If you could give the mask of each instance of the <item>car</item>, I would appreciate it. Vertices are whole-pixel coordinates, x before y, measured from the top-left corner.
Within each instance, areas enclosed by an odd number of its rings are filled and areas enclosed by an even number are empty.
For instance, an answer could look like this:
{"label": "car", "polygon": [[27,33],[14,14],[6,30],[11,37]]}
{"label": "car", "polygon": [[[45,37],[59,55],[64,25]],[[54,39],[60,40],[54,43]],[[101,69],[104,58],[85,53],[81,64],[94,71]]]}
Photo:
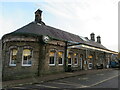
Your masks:
{"label": "car", "polygon": [[103,64],[97,64],[96,67],[98,69],[103,69]]}
{"label": "car", "polygon": [[110,67],[113,68],[120,68],[120,64],[119,63],[115,61],[111,61],[110,63]]}

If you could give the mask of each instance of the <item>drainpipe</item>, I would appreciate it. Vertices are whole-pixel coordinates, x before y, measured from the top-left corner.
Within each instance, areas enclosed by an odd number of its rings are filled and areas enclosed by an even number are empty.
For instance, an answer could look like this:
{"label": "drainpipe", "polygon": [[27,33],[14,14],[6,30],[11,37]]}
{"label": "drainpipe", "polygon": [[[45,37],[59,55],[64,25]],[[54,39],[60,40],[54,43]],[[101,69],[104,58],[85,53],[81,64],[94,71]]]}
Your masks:
{"label": "drainpipe", "polygon": [[64,51],[65,49],[64,53],[65,51],[64,56],[64,70],[66,73],[67,69],[67,40],[65,43],[65,47]]}

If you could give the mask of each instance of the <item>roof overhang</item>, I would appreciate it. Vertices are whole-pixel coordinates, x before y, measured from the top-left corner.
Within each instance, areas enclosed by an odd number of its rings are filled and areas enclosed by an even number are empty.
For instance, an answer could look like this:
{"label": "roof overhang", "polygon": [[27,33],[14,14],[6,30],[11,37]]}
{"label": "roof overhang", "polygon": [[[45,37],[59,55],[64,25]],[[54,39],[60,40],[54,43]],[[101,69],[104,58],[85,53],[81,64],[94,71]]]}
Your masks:
{"label": "roof overhang", "polygon": [[78,45],[68,46],[69,50],[70,48],[73,49],[71,48],[84,49],[89,49],[99,51],[109,53],[114,54],[118,54],[118,52],[110,51],[112,50],[103,49],[91,46],[82,44],[80,45]]}

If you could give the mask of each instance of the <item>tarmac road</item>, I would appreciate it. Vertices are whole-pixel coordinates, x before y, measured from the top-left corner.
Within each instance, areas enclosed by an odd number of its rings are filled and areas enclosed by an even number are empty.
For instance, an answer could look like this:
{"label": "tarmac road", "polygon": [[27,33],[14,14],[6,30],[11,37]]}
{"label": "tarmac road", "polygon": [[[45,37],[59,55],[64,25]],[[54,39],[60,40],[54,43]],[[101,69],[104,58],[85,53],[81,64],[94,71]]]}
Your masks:
{"label": "tarmac road", "polygon": [[[69,90],[73,89],[86,88],[118,88],[120,81],[119,80],[120,79],[120,77],[118,71],[120,70],[114,70],[108,71],[110,70],[106,71],[108,70],[101,72],[93,74],[93,73],[85,75],[76,76],[74,77],[70,77],[62,79],[56,80],[45,82],[39,84],[38,82],[38,84],[28,85],[18,86],[11,88],[12,90],[15,89],[20,89],[24,90],[28,89],[31,90],[29,89],[36,90],[38,89],[43,90],[47,90],[45,89],[49,90],[50,88],[53,89],[60,89]],[[75,74],[73,73],[68,73],[71,74]],[[119,81],[119,82],[119,83],[118,84],[118,81]],[[118,79],[118,75],[119,77]]]}

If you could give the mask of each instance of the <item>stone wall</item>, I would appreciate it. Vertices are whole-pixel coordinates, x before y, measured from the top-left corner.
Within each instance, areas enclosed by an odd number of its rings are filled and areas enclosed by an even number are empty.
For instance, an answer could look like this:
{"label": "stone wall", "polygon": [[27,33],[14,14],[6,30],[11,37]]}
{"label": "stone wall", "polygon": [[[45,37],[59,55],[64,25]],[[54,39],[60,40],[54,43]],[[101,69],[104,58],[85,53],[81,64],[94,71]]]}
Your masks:
{"label": "stone wall", "polygon": [[64,53],[64,47],[62,46],[52,45],[54,44],[50,45],[52,44],[47,44],[43,45],[41,49],[42,49],[41,52],[41,56],[40,54],[41,59],[40,68],[40,75],[47,74],[49,74],[59,72],[63,72],[64,70],[63,65],[59,66],[61,65],[58,65],[58,55],[56,55],[55,63],[56,64],[52,66],[50,65],[49,64],[49,58],[50,60],[49,54],[50,50],[55,50],[56,54],[57,54],[58,51],[63,51]]}
{"label": "stone wall", "polygon": [[[37,76],[38,70],[38,66],[39,54],[40,44],[39,44],[36,42],[28,42],[22,41],[24,42],[16,41],[17,42],[13,41],[15,42],[9,41],[11,42],[5,42],[3,46],[3,60],[4,58],[3,67],[3,80],[18,79],[20,78],[31,77]],[[22,55],[23,49],[25,46],[29,46],[32,47],[33,51],[32,64],[32,66],[22,66]],[[16,66],[11,66],[9,65],[10,59],[10,49],[8,49],[12,46],[17,46],[18,50],[17,59]]]}
{"label": "stone wall", "polygon": [[[63,62],[63,65],[58,65],[58,52],[61,51],[62,51],[64,55],[65,51],[65,42],[62,41],[52,40],[51,41],[47,43],[43,43],[40,38],[27,37],[21,36],[11,36],[13,37],[8,37],[3,40],[3,50],[2,48],[3,54],[2,52],[3,58],[3,80],[17,79],[24,78],[42,76],[46,74],[50,74],[63,72],[65,71],[64,64]],[[94,69],[97,67],[95,67],[97,63],[103,63],[106,65],[105,63],[109,60],[106,59],[106,53],[100,52],[95,50],[85,49],[87,48],[82,49],[74,48],[68,48],[67,53],[71,53],[72,62],[71,67],[72,69],[79,70],[86,70],[90,68],[88,67],[89,63],[91,63],[93,64],[93,68],[90,69]],[[28,48],[28,46],[32,48],[32,54],[33,52],[32,59],[32,65],[30,66],[22,66],[22,56],[23,48],[27,46]],[[9,65],[10,59],[10,48],[16,46],[18,50],[16,66],[11,66]],[[55,58],[55,65],[49,65],[49,62],[50,58],[49,54],[51,50],[55,50],[56,54]],[[78,60],[78,64],[75,65],[74,62],[75,57],[74,54],[77,54]],[[110,58],[109,56],[108,59]],[[67,62],[68,64],[68,61]]]}

